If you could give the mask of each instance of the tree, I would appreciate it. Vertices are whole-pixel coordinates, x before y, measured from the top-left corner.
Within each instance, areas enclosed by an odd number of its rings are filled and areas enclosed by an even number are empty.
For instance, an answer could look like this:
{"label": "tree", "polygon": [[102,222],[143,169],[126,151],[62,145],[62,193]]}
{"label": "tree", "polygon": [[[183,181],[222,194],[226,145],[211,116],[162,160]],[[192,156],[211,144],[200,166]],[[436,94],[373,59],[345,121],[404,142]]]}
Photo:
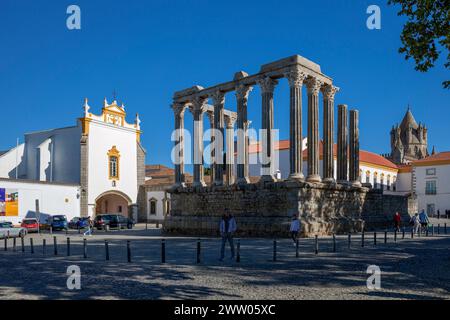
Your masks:
{"label": "tree", "polygon": [[[406,60],[413,58],[416,64],[415,69],[421,72],[425,72],[432,68],[443,49],[447,54],[446,61],[443,66],[450,70],[450,0],[388,0],[388,5],[393,5],[397,4],[401,5],[401,9],[398,13],[399,16],[407,16],[408,20],[404,26],[400,37],[403,45],[399,50],[400,53],[404,53]],[[450,87],[450,80],[443,81],[443,87],[449,89]]]}

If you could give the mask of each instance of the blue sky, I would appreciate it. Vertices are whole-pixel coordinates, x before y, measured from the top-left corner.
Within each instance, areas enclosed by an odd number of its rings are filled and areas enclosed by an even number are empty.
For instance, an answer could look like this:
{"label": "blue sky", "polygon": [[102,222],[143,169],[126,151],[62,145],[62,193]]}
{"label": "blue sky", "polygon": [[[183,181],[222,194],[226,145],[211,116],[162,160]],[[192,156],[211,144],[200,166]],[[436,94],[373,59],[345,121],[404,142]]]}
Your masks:
{"label": "blue sky", "polygon": [[[169,107],[173,92],[197,84],[207,86],[231,80],[236,71],[257,72],[262,64],[295,54],[299,54],[321,65],[322,72],[332,77],[341,90],[336,97],[336,104],[343,103],[360,110],[361,148],[378,153],[389,152],[389,130],[394,123],[400,122],[410,102],[416,121],[425,122],[429,129],[429,148],[435,145],[438,151],[450,150],[449,109],[449,91],[442,88],[441,82],[448,79],[448,72],[442,66],[442,58],[435,68],[426,73],[415,72],[413,64],[398,53],[399,37],[404,19],[395,15],[399,8],[387,7],[384,1],[341,0],[293,1],[200,1],[155,0],[151,1],[53,1],[49,0],[35,1],[1,0],[0,5],[0,94],[2,113],[0,151],[15,146],[16,136],[23,140],[23,132],[73,125],[82,114],[83,97],[88,97],[92,111],[99,113],[105,96],[111,100],[114,89],[126,106],[129,122],[133,122],[136,111],[141,114],[143,133],[142,140],[147,152],[147,163],[160,163],[170,165],[170,135],[173,128],[173,114]],[[275,126],[280,129],[280,138],[288,138],[288,89],[286,81],[282,81],[275,91]],[[371,3],[381,6],[382,30],[366,29],[366,9]],[[81,7],[81,30],[67,30],[66,25],[66,9],[71,3]],[[256,87],[250,96],[249,114],[255,128],[260,127],[260,92]],[[226,104],[231,109],[235,108],[234,97],[229,93]],[[186,128],[192,126],[188,116]]]}

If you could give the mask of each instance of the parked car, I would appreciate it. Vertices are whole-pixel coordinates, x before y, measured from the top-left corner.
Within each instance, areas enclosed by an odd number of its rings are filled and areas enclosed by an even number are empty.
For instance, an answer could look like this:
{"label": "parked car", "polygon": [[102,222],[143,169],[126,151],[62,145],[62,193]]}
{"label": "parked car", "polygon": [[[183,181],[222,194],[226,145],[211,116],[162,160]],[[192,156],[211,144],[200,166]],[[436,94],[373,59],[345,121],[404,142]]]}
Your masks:
{"label": "parked car", "polygon": [[75,217],[68,223],[68,227],[71,229],[78,229],[88,228],[89,226],[89,218],[87,217]]}
{"label": "parked car", "polygon": [[26,235],[27,233],[27,229],[20,227],[14,227],[12,223],[10,222],[0,222],[0,238],[11,237],[22,237]]}
{"label": "parked car", "polygon": [[102,214],[96,216],[94,222],[94,227],[98,229],[99,230],[108,230],[114,228],[119,228],[119,226],[122,230],[123,228],[132,229],[134,224],[133,220],[119,214]]}
{"label": "parked car", "polygon": [[39,230],[39,224],[37,219],[33,218],[27,218],[22,220],[21,227],[26,229],[28,233],[29,232],[38,232]]}
{"label": "parked car", "polygon": [[68,228],[68,224],[67,219],[65,215],[54,215],[56,216],[52,216],[50,224],[53,230],[65,230]]}

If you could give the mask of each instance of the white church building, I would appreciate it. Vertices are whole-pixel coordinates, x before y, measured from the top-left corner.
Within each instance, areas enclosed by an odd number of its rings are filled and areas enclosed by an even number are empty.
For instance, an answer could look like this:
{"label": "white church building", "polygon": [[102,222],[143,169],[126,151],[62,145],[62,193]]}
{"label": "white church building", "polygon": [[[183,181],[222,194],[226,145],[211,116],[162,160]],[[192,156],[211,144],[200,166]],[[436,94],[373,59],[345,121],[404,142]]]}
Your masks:
{"label": "white church building", "polygon": [[127,123],[125,107],[113,101],[110,105],[105,98],[101,114],[92,114],[86,98],[83,108],[84,112],[83,117],[77,119],[76,126],[26,133],[23,143],[10,150],[0,153],[0,218],[4,217],[16,224],[25,217],[65,214],[69,219],[75,216],[93,216],[103,213],[119,213],[137,220],[139,214],[145,215],[146,207],[145,191],[142,186],[145,182],[145,151],[140,143],[140,118],[137,114],[134,123]]}

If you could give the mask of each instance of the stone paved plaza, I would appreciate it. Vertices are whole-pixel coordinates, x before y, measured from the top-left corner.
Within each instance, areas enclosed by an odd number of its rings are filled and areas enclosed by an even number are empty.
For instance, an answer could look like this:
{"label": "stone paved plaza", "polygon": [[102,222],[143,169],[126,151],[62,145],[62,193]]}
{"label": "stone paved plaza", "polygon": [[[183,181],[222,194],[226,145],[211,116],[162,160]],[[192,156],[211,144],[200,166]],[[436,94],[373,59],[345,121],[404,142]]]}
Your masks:
{"label": "stone paved plaza", "polygon": [[[152,228],[147,230],[141,225],[131,231],[96,232],[93,237],[86,237],[88,242],[88,258],[83,258],[83,237],[73,232],[69,234],[71,241],[71,256],[67,258],[66,234],[58,234],[58,256],[53,253],[53,239],[51,235],[28,235],[25,240],[25,253],[21,253],[20,240],[14,253],[11,239],[8,243],[8,251],[4,251],[2,239],[0,255],[0,299],[229,299],[450,299],[450,229],[443,235],[444,220],[440,219],[441,231],[431,236],[411,239],[408,231],[404,240],[400,233],[395,244],[393,234],[389,232],[388,243],[384,244],[384,232],[379,232],[376,247],[373,242],[373,233],[365,234],[365,247],[361,248],[361,235],[353,235],[351,249],[347,247],[347,236],[337,236],[337,252],[333,253],[332,238],[328,237],[319,238],[319,255],[314,254],[315,242],[312,238],[300,240],[299,257],[295,257],[295,246],[287,239],[277,240],[277,261],[273,262],[273,239],[241,239],[241,262],[228,261],[218,262],[220,241],[214,238],[202,239],[201,264],[196,264],[196,238],[166,238],[166,264],[161,264],[161,244],[160,229]],[[81,267],[81,290],[68,290],[66,286],[66,268],[73,263]],[[374,264],[381,268],[381,290],[371,291],[366,288],[367,267]],[[132,263],[127,262],[126,240],[131,240]],[[110,261],[105,261],[104,239],[109,240]],[[43,237],[47,244],[45,256],[42,249]],[[34,254],[30,252],[30,237],[34,243]]]}

